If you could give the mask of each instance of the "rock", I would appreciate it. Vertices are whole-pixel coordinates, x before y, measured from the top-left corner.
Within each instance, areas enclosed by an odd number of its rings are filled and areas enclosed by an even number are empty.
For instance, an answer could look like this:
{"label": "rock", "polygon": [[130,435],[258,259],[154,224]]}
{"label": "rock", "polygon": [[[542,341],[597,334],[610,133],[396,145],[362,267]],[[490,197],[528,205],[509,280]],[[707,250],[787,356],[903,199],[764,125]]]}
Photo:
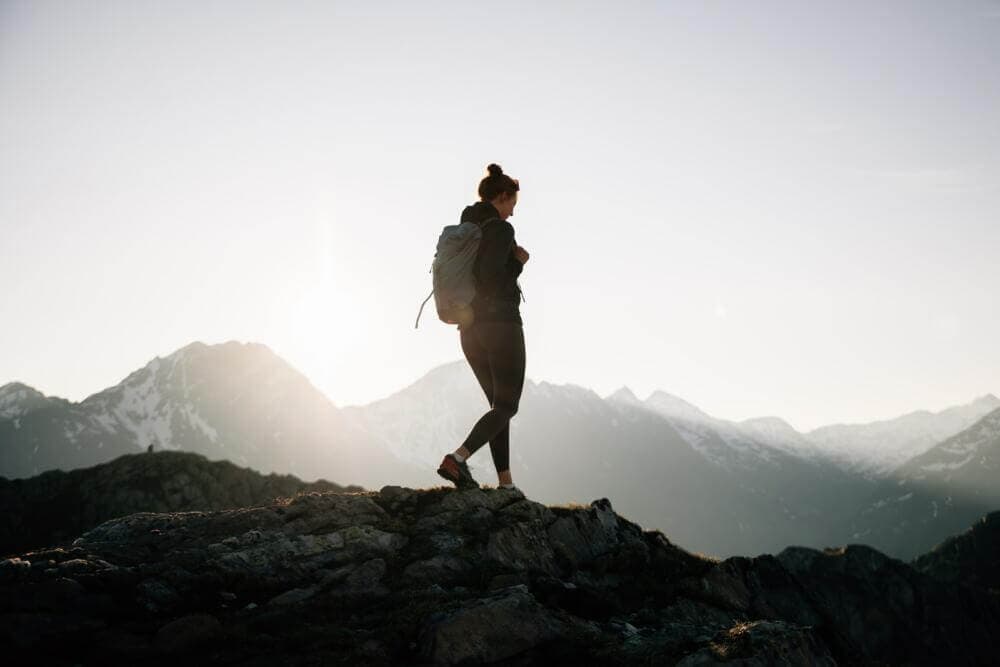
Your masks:
{"label": "rock", "polygon": [[526,499],[522,499],[505,506],[500,510],[499,514],[506,519],[519,522],[537,521],[546,526],[556,520],[555,514],[546,505]]}
{"label": "rock", "polygon": [[681,590],[688,595],[725,609],[732,609],[744,613],[749,610],[751,594],[747,587],[744,577],[744,572],[749,559],[741,557],[732,557],[720,563],[701,578],[683,581],[680,586]]}
{"label": "rock", "polygon": [[507,588],[518,585],[526,585],[530,582],[530,578],[528,574],[524,572],[517,572],[513,573],[505,573],[496,575],[491,578],[488,587],[489,590],[497,590]]}
{"label": "rock", "polygon": [[414,527],[418,532],[426,532],[442,530],[448,530],[458,525],[461,515],[459,511],[448,511],[422,516],[418,519]]}
{"label": "rock", "polygon": [[171,610],[181,603],[182,599],[178,593],[164,581],[156,579],[149,579],[141,582],[137,587],[137,595],[147,609],[154,612]]}
{"label": "rock", "polygon": [[344,493],[338,494],[311,492],[297,495],[285,508],[285,524],[282,530],[287,534],[315,533],[332,529],[361,525],[378,526],[389,516],[369,495]]}
{"label": "rock", "polygon": [[936,546],[931,551],[916,558],[912,563],[915,569],[944,582],[1000,592],[1000,567],[996,567],[1000,559],[1000,511],[994,511],[982,517],[967,530],[945,540]]}
{"label": "rock", "polygon": [[346,526],[330,533],[315,535],[287,535],[282,532],[270,531],[251,538],[240,540],[238,544],[228,544],[218,543],[208,546],[209,551],[216,557],[211,566],[226,573],[240,573],[246,575],[275,578],[281,581],[292,581],[306,573],[311,572],[332,563],[342,563],[356,560],[369,556],[394,554],[408,542],[407,536],[383,531],[368,525]]}
{"label": "rock", "polygon": [[104,561],[93,561],[80,558],[68,560],[58,564],[57,569],[62,576],[72,577],[76,575],[93,573],[98,570],[107,568],[110,565]]}
{"label": "rock", "polygon": [[77,607],[86,594],[86,590],[81,583],[73,579],[58,576],[55,578],[42,581],[30,588],[30,595],[25,595],[18,601],[21,609],[63,611]]}
{"label": "rock", "polygon": [[210,614],[202,613],[197,613],[181,617],[163,626],[157,631],[154,642],[157,649],[165,653],[181,653],[197,647],[219,636],[221,632],[221,625],[218,619]]}
{"label": "rock", "polygon": [[842,655],[876,656],[881,660],[895,664],[919,661],[953,662],[955,655],[969,655],[970,648],[991,641],[1000,625],[1000,609],[996,599],[985,598],[926,576],[901,561],[889,557],[866,545],[849,545],[822,551],[791,546],[778,554],[777,560],[800,581],[803,588],[807,590],[809,604],[817,611],[816,625],[830,636],[834,650]]}
{"label": "rock", "polygon": [[11,655],[11,649],[26,650],[25,656],[29,657],[36,652],[36,647],[61,646],[105,629],[107,624],[101,619],[90,618],[84,615],[70,612],[55,613],[49,612],[13,612],[0,615],[0,646],[4,647],[4,658],[9,664],[36,663],[28,660],[19,661],[17,654]]}
{"label": "rock", "polygon": [[352,568],[342,579],[341,583],[330,590],[330,594],[336,597],[349,597],[353,598],[370,596],[375,597],[382,597],[389,593],[388,588],[380,585],[380,581],[386,575],[387,565],[383,558],[372,559]]}
{"label": "rock", "polygon": [[403,581],[417,583],[454,583],[464,580],[472,568],[465,560],[449,555],[438,555],[428,559],[414,562],[406,566],[402,574]]}
{"label": "rock", "polygon": [[[290,475],[264,475],[222,460],[209,461],[199,453],[178,451],[158,451],[153,454],[128,454],[98,465],[67,471],[50,469],[45,474],[23,479],[0,479],[0,496],[8,513],[19,520],[0,523],[0,553],[9,554],[44,545],[52,545],[81,536],[107,520],[139,513],[165,513],[196,510],[210,511],[274,503],[274,497],[291,496],[302,490],[332,491],[360,489],[356,486],[346,489],[322,480],[306,483]],[[146,531],[151,536],[170,532],[159,526],[149,526]],[[100,439],[100,432],[89,430],[81,436]]]}
{"label": "rock", "polygon": [[[1000,626],[1000,599],[954,577],[947,584],[860,544],[825,550],[791,547],[780,554],[720,560],[691,553],[615,514],[606,498],[586,506],[544,506],[514,491],[386,488],[376,493],[313,494],[237,510],[128,514],[96,527],[67,548],[43,549],[0,561],[0,641],[14,648],[4,655],[8,662],[63,663],[67,656],[83,656],[96,664],[173,663],[185,651],[224,664],[296,664],[352,661],[364,664],[467,663],[660,664],[720,662],[828,664],[830,657],[845,664],[988,663],[994,658],[996,628]],[[976,555],[981,577],[988,577],[986,556]],[[970,545],[989,553],[989,540]]]}
{"label": "rock", "polygon": [[151,639],[134,633],[118,629],[106,629],[97,633],[94,638],[95,645],[100,652],[113,658],[109,664],[140,664],[144,658],[148,658],[153,647]]}
{"label": "rock", "polygon": [[478,489],[457,490],[447,493],[437,507],[431,510],[430,514],[453,511],[461,513],[468,512],[478,508],[484,508],[494,513],[507,505],[525,498],[523,494],[519,489],[483,489]]}
{"label": "rock", "polygon": [[385,647],[380,641],[370,639],[361,643],[358,649],[358,653],[362,656],[368,659],[386,660],[390,654]]}
{"label": "rock", "polygon": [[809,665],[819,667],[825,666],[834,667],[837,663],[827,648],[816,636],[811,629],[793,625],[782,621],[765,621],[761,620],[736,625],[716,635],[710,645],[688,656],[676,663],[680,667],[692,667],[700,665],[737,664],[749,667],[769,667],[773,665]]}
{"label": "rock", "polygon": [[271,599],[268,604],[277,606],[288,605],[292,605],[308,599],[315,595],[318,589],[317,587],[310,587],[306,588],[295,588],[278,595]]}
{"label": "rock", "polygon": [[486,552],[488,558],[505,567],[516,570],[531,570],[556,575],[558,571],[554,554],[544,527],[540,522],[526,522],[514,524],[493,532],[489,536]]}
{"label": "rock", "polygon": [[442,551],[453,551],[462,547],[465,543],[465,539],[460,536],[445,532],[436,532],[430,535],[430,541],[437,550]]}
{"label": "rock", "polygon": [[678,589],[696,599],[704,601],[724,609],[734,610],[754,618],[776,619],[781,618],[802,626],[819,625],[824,621],[813,606],[811,592],[772,555],[764,555],[753,558],[733,557],[719,562],[699,579],[686,579],[679,582]]}
{"label": "rock", "polygon": [[31,561],[22,559],[18,557],[13,557],[0,561],[0,581],[22,580],[28,577],[32,566]]}
{"label": "rock", "polygon": [[559,518],[547,527],[547,535],[555,554],[565,560],[570,569],[577,569],[597,557],[610,551],[619,544],[616,522],[607,522],[602,511],[591,511],[584,514],[577,513]]}
{"label": "rock", "polygon": [[381,488],[379,495],[380,499],[391,507],[396,508],[411,504],[417,496],[417,492],[413,489],[399,486],[388,485]]}
{"label": "rock", "polygon": [[429,619],[421,637],[422,654],[436,664],[483,663],[507,659],[560,635],[566,630],[565,624],[538,603],[524,585],[508,588],[492,596],[477,600],[452,612],[433,616]]}

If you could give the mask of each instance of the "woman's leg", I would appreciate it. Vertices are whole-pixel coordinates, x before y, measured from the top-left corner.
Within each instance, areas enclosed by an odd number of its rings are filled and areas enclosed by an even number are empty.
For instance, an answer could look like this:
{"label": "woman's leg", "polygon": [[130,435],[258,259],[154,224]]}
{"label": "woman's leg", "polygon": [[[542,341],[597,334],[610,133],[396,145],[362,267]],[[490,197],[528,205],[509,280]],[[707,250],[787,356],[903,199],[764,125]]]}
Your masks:
{"label": "woman's leg", "polygon": [[[491,374],[492,406],[473,427],[462,447],[472,454],[488,441],[491,445],[491,450],[497,471],[509,474],[509,421],[517,413],[525,375],[525,351],[523,328],[520,324],[508,322],[480,322],[475,325],[470,333],[476,338],[480,346],[470,345],[474,352],[485,349]],[[481,384],[485,386],[485,380],[480,380]]]}
{"label": "woman's leg", "polygon": [[[460,328],[460,342],[464,355],[486,396],[488,404],[492,407],[493,401],[493,378],[490,366],[488,353],[472,330],[476,324]],[[473,453],[463,445],[454,452],[464,459]]]}

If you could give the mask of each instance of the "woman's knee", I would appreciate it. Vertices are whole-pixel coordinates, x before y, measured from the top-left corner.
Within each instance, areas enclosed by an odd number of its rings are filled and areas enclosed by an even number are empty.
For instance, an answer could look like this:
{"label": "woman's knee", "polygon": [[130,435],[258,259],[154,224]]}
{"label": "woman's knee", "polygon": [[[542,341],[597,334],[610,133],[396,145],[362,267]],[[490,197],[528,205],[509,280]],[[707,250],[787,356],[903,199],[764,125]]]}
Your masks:
{"label": "woman's knee", "polygon": [[498,401],[493,404],[493,410],[508,419],[509,419],[516,415],[518,411],[518,404],[507,401]]}

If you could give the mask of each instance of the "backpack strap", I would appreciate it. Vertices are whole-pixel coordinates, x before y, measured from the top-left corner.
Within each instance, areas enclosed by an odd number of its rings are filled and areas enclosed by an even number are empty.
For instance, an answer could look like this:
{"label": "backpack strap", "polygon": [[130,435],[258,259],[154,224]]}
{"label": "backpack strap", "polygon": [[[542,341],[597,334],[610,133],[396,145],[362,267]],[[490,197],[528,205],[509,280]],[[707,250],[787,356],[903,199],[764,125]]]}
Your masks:
{"label": "backpack strap", "polygon": [[501,219],[497,217],[491,217],[475,223],[476,224],[482,229],[485,228],[487,222],[489,222],[495,220],[499,221]]}
{"label": "backpack strap", "polygon": [[423,309],[426,302],[430,299],[434,292],[433,289],[431,292],[421,305],[420,309],[419,309],[415,324],[415,328],[418,328],[419,320]]}

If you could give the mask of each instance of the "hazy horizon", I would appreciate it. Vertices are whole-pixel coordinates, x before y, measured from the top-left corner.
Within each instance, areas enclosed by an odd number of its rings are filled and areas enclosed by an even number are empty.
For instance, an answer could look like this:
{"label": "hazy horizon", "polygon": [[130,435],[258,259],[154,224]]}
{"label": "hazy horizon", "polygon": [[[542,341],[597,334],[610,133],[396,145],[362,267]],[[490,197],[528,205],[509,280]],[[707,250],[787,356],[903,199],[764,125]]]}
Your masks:
{"label": "hazy horizon", "polygon": [[[466,363],[465,358],[442,362],[433,368],[427,369],[426,373],[403,384],[382,396],[378,396],[369,401],[362,403],[338,403],[334,402],[337,408],[356,407],[360,407],[386,398],[400,391],[417,382],[435,369],[445,365],[456,363],[464,366]],[[616,391],[623,388],[627,388],[635,394],[636,398],[644,402],[649,399],[652,395],[660,391],[666,391],[660,388],[655,388],[644,394],[640,394],[626,384],[617,386],[614,391],[601,393],[594,390],[603,400],[607,398]],[[916,411],[927,410],[933,413],[937,413],[947,408],[956,407],[953,405],[948,405],[938,409],[930,409],[923,407],[915,407],[903,413],[896,415],[888,415],[869,421],[884,421],[893,419]],[[526,383],[530,381],[540,384],[544,382],[559,385],[570,385],[592,390],[594,388],[572,382],[552,382],[543,378],[537,378],[526,376]],[[56,393],[42,392],[49,396],[54,395],[63,398],[67,398],[77,404],[90,396],[101,392],[109,387],[102,387],[89,392],[78,398],[72,398]],[[847,425],[860,422],[830,422],[815,426],[809,429],[801,429],[792,424],[799,432],[805,433],[820,427],[835,425]],[[963,402],[955,405],[963,405],[974,402],[989,395],[994,396],[993,392],[987,392],[983,394],[974,396]],[[41,389],[21,380],[14,379],[0,382],[0,387],[11,382],[21,382],[36,389]],[[742,419],[747,419],[776,416],[786,420],[784,416],[780,415],[756,415]],[[235,341],[240,344],[257,343],[262,343],[262,341]],[[711,417],[722,419],[729,419],[728,417],[709,413]],[[154,355],[160,358],[164,358],[175,352]],[[221,344],[232,341],[220,341],[217,343],[204,343],[207,345]],[[678,396],[680,399],[688,400],[683,396]],[[124,381],[125,377],[122,377],[120,381]],[[205,342],[203,341],[192,341],[195,342]],[[733,421],[743,421],[741,420],[730,420]],[[306,376],[310,381],[312,380]]]}
{"label": "hazy horizon", "polygon": [[0,259],[0,384],[17,381],[77,402],[194,340],[264,342],[340,406],[367,404],[407,386],[435,366],[462,358],[456,330],[439,322],[429,301],[416,331],[413,320],[431,288],[429,268],[440,227],[456,222],[490,161],[521,181],[521,199],[510,221],[531,257],[521,277],[528,379],[589,387],[603,397],[625,384],[640,398],[661,389],[726,420],[778,415],[803,433],[825,424],[883,421],[921,408],[935,412],[1000,390],[1000,316],[997,311],[1000,186],[1000,2],[883,3],[603,4],[474,6],[455,2],[350,6],[343,3],[22,3],[0,3]]}

